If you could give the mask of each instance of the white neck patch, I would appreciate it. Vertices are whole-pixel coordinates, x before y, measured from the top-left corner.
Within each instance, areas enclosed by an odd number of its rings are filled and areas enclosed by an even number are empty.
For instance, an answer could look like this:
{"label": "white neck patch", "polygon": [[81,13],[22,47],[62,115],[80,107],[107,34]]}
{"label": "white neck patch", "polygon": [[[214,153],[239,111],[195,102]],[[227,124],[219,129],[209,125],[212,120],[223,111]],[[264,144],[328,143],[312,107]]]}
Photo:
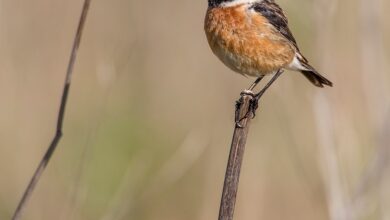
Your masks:
{"label": "white neck patch", "polygon": [[232,7],[243,4],[248,4],[256,2],[261,2],[264,0],[234,0],[230,2],[223,3],[219,6],[224,7]]}

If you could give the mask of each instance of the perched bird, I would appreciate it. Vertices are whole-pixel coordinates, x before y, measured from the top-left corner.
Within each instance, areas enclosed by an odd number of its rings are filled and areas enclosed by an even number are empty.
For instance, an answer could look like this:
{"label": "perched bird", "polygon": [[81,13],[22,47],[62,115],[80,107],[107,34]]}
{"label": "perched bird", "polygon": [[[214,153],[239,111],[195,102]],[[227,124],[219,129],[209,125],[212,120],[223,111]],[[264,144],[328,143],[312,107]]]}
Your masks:
{"label": "perched bird", "polygon": [[[276,74],[265,89],[286,69],[300,72],[316,86],[321,87],[325,85],[332,86],[332,83],[313,68],[299,50],[297,43],[288,26],[288,21],[281,7],[272,0],[208,0],[208,8],[205,19],[204,28],[210,46],[214,54],[227,66],[234,71],[244,75],[258,77],[254,84],[250,87],[253,89],[256,84],[262,79],[264,75]],[[260,97],[265,90],[263,89],[256,97]]]}

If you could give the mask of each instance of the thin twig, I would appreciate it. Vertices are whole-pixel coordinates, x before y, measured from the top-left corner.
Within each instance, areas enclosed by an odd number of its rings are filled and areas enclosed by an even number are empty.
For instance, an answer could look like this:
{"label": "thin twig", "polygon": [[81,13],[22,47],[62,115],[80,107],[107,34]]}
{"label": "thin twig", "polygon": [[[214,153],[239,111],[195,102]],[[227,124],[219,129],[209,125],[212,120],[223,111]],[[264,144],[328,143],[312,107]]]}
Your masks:
{"label": "thin twig", "polygon": [[73,46],[68,65],[67,69],[65,82],[61,99],[61,102],[58,115],[55,135],[52,140],[45,154],[39,164],[39,165],[31,179],[13,215],[12,220],[16,220],[20,219],[21,215],[31,196],[36,186],[36,185],[45,169],[57,146],[63,133],[62,130],[64,117],[66,106],[73,70],[77,55],[77,52],[80,44],[82,33],[90,4],[90,0],[85,0],[84,3],[81,16],[79,22],[77,31],[74,39]]}
{"label": "thin twig", "polygon": [[[240,123],[240,126],[236,125],[234,131],[226,172],[219,213],[219,220],[232,220],[233,218],[235,204],[238,187],[240,173],[247,136],[249,129],[250,122],[252,118],[252,113],[249,109],[253,98],[251,95],[243,94],[238,102],[236,111],[240,119],[243,118]],[[247,114],[249,110],[249,116]]]}

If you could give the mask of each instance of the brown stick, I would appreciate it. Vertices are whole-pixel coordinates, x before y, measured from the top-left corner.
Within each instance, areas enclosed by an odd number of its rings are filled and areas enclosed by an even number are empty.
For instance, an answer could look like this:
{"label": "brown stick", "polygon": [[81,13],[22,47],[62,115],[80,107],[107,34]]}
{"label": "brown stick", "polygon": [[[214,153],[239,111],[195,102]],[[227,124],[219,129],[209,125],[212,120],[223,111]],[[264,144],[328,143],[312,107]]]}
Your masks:
{"label": "brown stick", "polygon": [[251,95],[243,94],[240,99],[237,103],[236,113],[239,119],[243,119],[239,122],[240,126],[236,125],[234,131],[227,167],[226,171],[224,184],[220,207],[219,214],[219,220],[232,220],[233,218],[235,204],[238,187],[240,172],[248,133],[250,122],[253,116],[251,111],[249,111],[251,100],[254,98]]}
{"label": "brown stick", "polygon": [[74,40],[73,46],[68,65],[66,75],[59,111],[58,115],[57,120],[56,132],[45,154],[41,160],[24,193],[13,215],[12,220],[16,220],[20,219],[22,212],[27,204],[37,184],[49,161],[58,145],[59,142],[62,136],[62,129],[66,106],[67,99],[71,82],[71,78],[73,70],[77,55],[77,52],[80,44],[82,33],[90,3],[90,0],[85,0],[84,3],[76,34]]}
{"label": "brown stick", "polygon": [[247,136],[251,119],[253,119],[256,110],[258,106],[258,102],[265,92],[276,80],[283,72],[283,69],[279,69],[268,83],[264,87],[260,92],[255,95],[251,92],[260,81],[264,77],[260,77],[251,85],[250,90],[243,91],[239,100],[237,103],[236,108],[235,127],[231,147],[226,171],[224,184],[220,207],[218,220],[232,220],[233,218],[240,173]]}

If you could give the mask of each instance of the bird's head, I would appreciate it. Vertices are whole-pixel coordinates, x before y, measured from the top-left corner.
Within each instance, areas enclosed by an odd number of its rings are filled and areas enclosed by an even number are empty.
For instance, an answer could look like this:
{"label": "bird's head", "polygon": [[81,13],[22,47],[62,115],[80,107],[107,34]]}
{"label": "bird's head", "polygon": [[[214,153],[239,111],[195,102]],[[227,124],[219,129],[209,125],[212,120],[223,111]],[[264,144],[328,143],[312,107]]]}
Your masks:
{"label": "bird's head", "polygon": [[236,5],[249,3],[260,2],[264,0],[208,0],[208,3],[209,7],[219,7],[230,6],[234,6]]}
{"label": "bird's head", "polygon": [[219,6],[222,2],[230,2],[235,0],[208,0],[208,3],[209,7],[215,7]]}

